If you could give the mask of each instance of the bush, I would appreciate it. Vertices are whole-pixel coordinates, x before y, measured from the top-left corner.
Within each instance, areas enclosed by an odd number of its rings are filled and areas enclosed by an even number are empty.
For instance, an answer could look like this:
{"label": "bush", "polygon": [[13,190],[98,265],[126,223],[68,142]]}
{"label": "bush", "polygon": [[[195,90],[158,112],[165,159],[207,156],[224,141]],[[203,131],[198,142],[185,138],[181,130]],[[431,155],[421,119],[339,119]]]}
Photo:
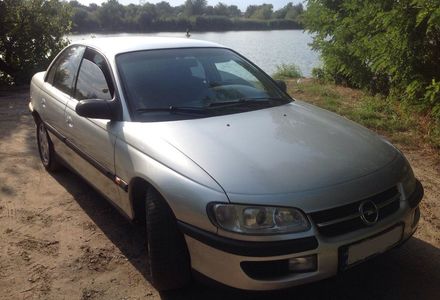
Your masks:
{"label": "bush", "polygon": [[275,73],[273,75],[274,78],[279,79],[295,78],[299,78],[303,77],[301,72],[298,66],[294,64],[281,64],[276,67],[277,69]]}
{"label": "bush", "polygon": [[322,68],[318,68],[316,67],[312,69],[312,77],[320,81],[320,82],[324,82],[326,80],[326,76],[325,72]]}
{"label": "bush", "polygon": [[372,94],[379,93],[386,96],[391,95],[408,103],[416,104],[421,108],[432,112],[432,115],[440,120],[440,108],[438,86],[440,79],[440,56],[437,51],[440,47],[440,7],[437,0],[417,0],[387,1],[366,0],[362,1],[342,0],[338,1],[316,0],[309,0],[307,10],[303,17],[305,28],[314,34],[313,49],[320,51],[323,65],[324,78],[331,78],[336,83],[345,83],[350,86],[369,90]]}
{"label": "bush", "polygon": [[54,57],[68,43],[64,36],[69,32],[71,14],[66,4],[57,0],[5,0],[0,2],[0,84],[27,84],[34,73],[45,69]]}

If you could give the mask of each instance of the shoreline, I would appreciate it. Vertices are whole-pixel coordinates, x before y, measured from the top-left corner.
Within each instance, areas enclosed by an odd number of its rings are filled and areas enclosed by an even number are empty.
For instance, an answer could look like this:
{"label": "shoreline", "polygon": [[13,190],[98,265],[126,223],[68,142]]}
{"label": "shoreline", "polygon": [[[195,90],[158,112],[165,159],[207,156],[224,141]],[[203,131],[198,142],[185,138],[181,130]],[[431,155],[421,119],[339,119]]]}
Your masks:
{"label": "shoreline", "polygon": [[[76,35],[97,34],[103,35],[120,34],[144,34],[167,33],[186,33],[186,29],[181,30],[170,30],[148,31],[105,31],[82,32],[72,32],[68,35]],[[257,32],[280,31],[305,31],[305,28],[301,28],[289,29],[284,28],[280,29],[240,29],[218,30],[207,30],[203,31],[199,30],[190,30],[190,33],[216,33],[239,32]]]}

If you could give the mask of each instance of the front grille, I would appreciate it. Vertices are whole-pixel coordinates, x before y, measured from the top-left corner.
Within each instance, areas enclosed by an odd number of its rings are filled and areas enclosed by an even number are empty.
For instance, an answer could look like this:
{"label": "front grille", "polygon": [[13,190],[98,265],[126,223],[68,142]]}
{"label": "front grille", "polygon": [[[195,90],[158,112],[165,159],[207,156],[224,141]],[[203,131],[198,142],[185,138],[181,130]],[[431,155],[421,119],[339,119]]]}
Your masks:
{"label": "front grille", "polygon": [[400,194],[396,186],[392,188],[368,198],[346,205],[326,210],[316,212],[309,214],[313,221],[317,226],[321,235],[332,237],[348,233],[368,226],[362,221],[359,209],[361,203],[368,200],[374,202],[378,209],[378,222],[396,212],[400,206]]}

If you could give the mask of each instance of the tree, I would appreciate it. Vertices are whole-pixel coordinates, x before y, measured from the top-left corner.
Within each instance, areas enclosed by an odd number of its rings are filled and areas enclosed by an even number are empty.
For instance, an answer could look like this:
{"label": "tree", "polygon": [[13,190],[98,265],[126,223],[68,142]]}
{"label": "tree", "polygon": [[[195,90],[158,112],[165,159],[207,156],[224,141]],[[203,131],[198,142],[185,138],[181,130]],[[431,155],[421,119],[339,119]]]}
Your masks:
{"label": "tree", "polygon": [[89,10],[89,11],[93,12],[97,10],[99,7],[96,3],[90,3],[88,8]]}
{"label": "tree", "polygon": [[273,5],[271,4],[263,4],[258,6],[256,5],[249,5],[245,13],[245,17],[254,19],[267,20],[271,18],[273,13]]}
{"label": "tree", "polygon": [[287,10],[285,17],[285,19],[291,19],[297,21],[299,21],[299,17],[303,14],[304,11],[303,6],[300,2],[299,4],[293,6]]}
{"label": "tree", "polygon": [[155,5],[150,3],[145,3],[141,8],[139,12],[138,21],[138,23],[141,29],[147,29],[151,26],[152,22],[156,19],[157,15]]}
{"label": "tree", "polygon": [[344,82],[356,87],[365,88],[375,93],[391,94],[407,101],[416,102],[422,106],[433,108],[432,112],[440,121],[440,57],[439,53],[440,45],[440,7],[437,0],[386,0],[382,1],[370,0],[357,1],[353,0],[340,0],[336,1],[320,0],[309,0],[304,16],[306,28],[314,34],[313,48],[320,51],[326,76],[338,82]]}
{"label": "tree", "polygon": [[285,18],[288,11],[289,10],[293,7],[293,3],[291,2],[290,1],[287,5],[280,9],[274,12],[273,17],[277,19],[283,19]]}
{"label": "tree", "polygon": [[96,14],[92,14],[93,8],[82,5],[76,1],[71,1],[67,4],[71,7],[72,17],[72,32],[85,32],[90,31],[94,32],[99,30],[99,23],[96,18]]}
{"label": "tree", "polygon": [[57,0],[4,0],[0,2],[0,82],[8,84],[23,84],[28,83],[32,75],[36,72],[46,69],[49,63],[59,51],[67,45],[66,34],[69,32],[71,24],[71,13],[68,5]]}
{"label": "tree", "polygon": [[216,6],[212,7],[213,6],[208,6],[206,10],[207,15],[223,16],[233,18],[239,17],[241,16],[241,12],[237,6],[236,5],[232,5],[228,6],[228,5],[221,2],[219,2]]}
{"label": "tree", "polygon": [[132,4],[130,4],[125,7],[125,11],[123,23],[125,28],[130,31],[134,31],[139,30],[139,17],[140,11],[142,7],[138,5]]}
{"label": "tree", "polygon": [[304,11],[302,3],[295,5],[291,2],[287,4],[287,5],[280,9],[274,12],[273,17],[277,19],[290,19],[298,22],[300,17]]}
{"label": "tree", "polygon": [[242,14],[241,10],[237,7],[239,6],[234,5],[230,5],[228,8],[230,18],[231,17],[240,17]]}
{"label": "tree", "polygon": [[174,12],[174,10],[168,2],[163,1],[156,4],[156,9],[157,15],[161,18],[165,18],[173,16]]}
{"label": "tree", "polygon": [[102,27],[106,28],[108,30],[112,31],[116,31],[122,29],[123,27],[125,12],[125,7],[116,0],[109,0],[103,3],[98,11],[98,19]]}
{"label": "tree", "polygon": [[76,7],[78,8],[83,6],[77,1],[75,0],[71,0],[73,1],[69,1],[69,5],[72,7]]}
{"label": "tree", "polygon": [[229,16],[229,12],[228,7],[226,4],[219,2],[214,8],[213,14],[219,16]]}
{"label": "tree", "polygon": [[256,5],[249,5],[246,10],[244,14],[245,18],[251,18],[251,16],[255,13],[258,8],[258,6]]}
{"label": "tree", "polygon": [[186,16],[190,16],[203,15],[207,6],[207,1],[205,0],[186,0],[185,4],[184,5],[184,12]]}

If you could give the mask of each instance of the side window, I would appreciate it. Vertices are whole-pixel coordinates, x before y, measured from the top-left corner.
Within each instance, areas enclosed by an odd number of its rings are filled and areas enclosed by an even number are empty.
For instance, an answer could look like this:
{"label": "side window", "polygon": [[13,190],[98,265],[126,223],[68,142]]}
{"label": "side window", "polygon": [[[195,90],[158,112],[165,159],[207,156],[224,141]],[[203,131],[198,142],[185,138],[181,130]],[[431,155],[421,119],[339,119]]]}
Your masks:
{"label": "side window", "polygon": [[77,100],[90,99],[94,99],[111,100],[113,96],[113,86],[109,74],[109,70],[104,58],[99,54],[91,50],[87,49],[81,64],[76,85],[75,96],[74,96]]}
{"label": "side window", "polygon": [[47,83],[53,84],[54,77],[55,71],[60,59],[57,59],[51,66],[51,67],[47,72],[46,79],[45,81],[49,82]]}
{"label": "side window", "polygon": [[85,47],[79,46],[73,46],[66,49],[59,57],[55,63],[49,71],[47,79],[48,82],[58,89],[70,95],[72,94],[73,88],[74,79],[76,75],[81,58],[84,51]]}

